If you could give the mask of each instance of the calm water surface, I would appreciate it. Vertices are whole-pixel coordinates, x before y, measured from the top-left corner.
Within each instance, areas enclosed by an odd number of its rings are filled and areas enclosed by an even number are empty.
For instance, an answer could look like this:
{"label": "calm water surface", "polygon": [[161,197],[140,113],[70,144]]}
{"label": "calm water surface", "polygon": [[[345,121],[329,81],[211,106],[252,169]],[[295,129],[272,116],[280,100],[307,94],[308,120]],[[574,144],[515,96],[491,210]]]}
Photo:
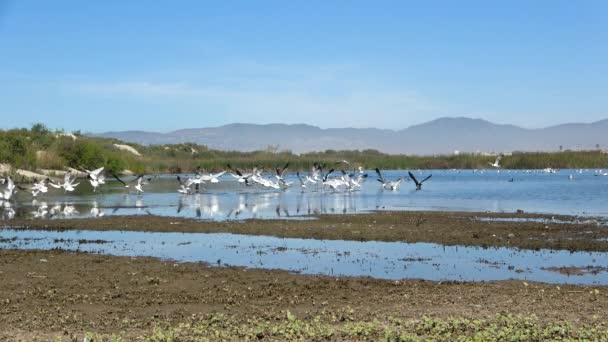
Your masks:
{"label": "calm water surface", "polygon": [[[300,189],[294,173],[287,178],[295,185],[286,191],[263,189],[257,186],[250,187],[237,183],[231,176],[225,175],[218,184],[207,184],[200,194],[182,195],[177,193],[177,182],[174,176],[162,176],[155,178],[142,195],[130,194],[114,181],[105,186],[102,193],[92,193],[88,182],[83,182],[74,193],[66,194],[62,190],[53,189],[34,200],[26,192],[19,193],[15,201],[2,203],[0,214],[3,218],[20,217],[43,218],[87,217],[101,215],[147,215],[178,216],[214,220],[261,218],[295,218],[315,214],[329,214],[360,213],[372,210],[435,210],[497,212],[513,212],[519,209],[529,212],[589,216],[608,216],[608,177],[596,175],[595,170],[563,170],[555,174],[506,170],[471,171],[424,170],[413,172],[421,177],[430,174],[434,175],[423,187],[422,191],[415,191],[413,181],[405,182],[398,191],[381,190],[373,171],[367,171],[369,178],[357,192],[335,192],[310,185],[305,189]],[[407,171],[384,171],[385,179],[395,179],[406,176]]]}
{"label": "calm water surface", "polygon": [[[204,262],[219,266],[228,265],[268,269],[281,269],[300,273],[349,276],[367,276],[384,279],[416,278],[434,280],[483,281],[513,279],[559,283],[584,284],[608,284],[608,273],[605,268],[608,253],[555,251],[545,250],[536,251],[496,248],[445,246],[430,243],[370,242],[284,238],[217,233],[213,234],[193,233],[168,233],[117,231],[70,231],[58,232],[50,231],[2,229],[0,233],[0,248],[43,249],[59,248],[64,250],[92,252],[123,256],[149,256],[187,262]],[[569,276],[549,269],[563,266],[587,268],[597,271]]]}

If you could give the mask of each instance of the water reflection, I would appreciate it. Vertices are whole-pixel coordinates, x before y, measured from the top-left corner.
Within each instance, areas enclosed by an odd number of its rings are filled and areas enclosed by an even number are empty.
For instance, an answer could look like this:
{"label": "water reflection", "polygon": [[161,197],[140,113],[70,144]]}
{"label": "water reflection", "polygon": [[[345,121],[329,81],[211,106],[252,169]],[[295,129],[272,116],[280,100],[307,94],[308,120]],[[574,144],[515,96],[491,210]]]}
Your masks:
{"label": "water reflection", "polygon": [[[254,218],[299,218],[307,215],[324,214],[349,214],[377,210],[428,210],[514,212],[519,209],[529,212],[591,216],[608,216],[608,208],[603,204],[608,196],[608,177],[597,177],[595,171],[573,171],[561,170],[563,174],[540,173],[506,170],[500,173],[468,170],[448,171],[433,171],[432,181],[425,183],[424,190],[416,191],[413,182],[406,182],[396,191],[384,190],[378,182],[367,181],[356,191],[334,191],[312,186],[306,188],[294,187],[284,190],[276,190],[244,185],[224,175],[218,183],[208,183],[203,191],[193,194],[181,194],[176,192],[177,185],[173,176],[159,177],[153,180],[144,194],[126,193],[123,186],[117,182],[108,182],[102,193],[95,193],[79,187],[74,193],[49,190],[33,199],[28,193],[19,192],[8,201],[0,201],[0,217],[4,219],[21,218],[41,219],[48,218],[95,217],[114,215],[152,215],[188,217],[206,220],[236,220]],[[387,178],[395,179],[403,176],[405,171],[384,171]],[[289,182],[297,179],[295,173],[286,176]],[[570,180],[568,175],[577,172],[576,180]]]}
{"label": "water reflection", "polygon": [[[39,249],[59,249],[127,256],[149,256],[188,262],[205,262],[216,265],[219,259],[221,264],[255,268],[280,269],[310,274],[361,276],[389,279],[417,278],[433,280],[481,281],[494,280],[517,279],[559,283],[588,284],[608,284],[608,271],[604,261],[608,253],[596,252],[577,252],[542,250],[536,251],[505,248],[493,248],[446,246],[431,243],[369,242],[280,238],[265,236],[254,236],[230,234],[174,233],[130,232],[120,231],[48,231],[0,229],[0,248]],[[570,275],[557,271],[565,267],[592,271]]]}

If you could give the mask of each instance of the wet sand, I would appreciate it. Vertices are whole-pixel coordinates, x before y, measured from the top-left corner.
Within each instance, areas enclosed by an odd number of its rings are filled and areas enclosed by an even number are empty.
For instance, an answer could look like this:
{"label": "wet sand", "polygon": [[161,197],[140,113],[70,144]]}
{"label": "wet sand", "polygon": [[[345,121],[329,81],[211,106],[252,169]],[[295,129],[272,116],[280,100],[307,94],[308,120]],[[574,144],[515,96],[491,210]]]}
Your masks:
{"label": "wet sand", "polygon": [[82,340],[83,333],[117,334],[130,339],[152,333],[154,328],[194,322],[211,314],[225,314],[233,324],[249,324],[254,319],[271,322],[283,319],[287,311],[305,322],[313,317],[322,317],[336,325],[359,321],[370,322],[376,320],[382,322],[393,319],[420,319],[424,316],[436,318],[461,317],[472,319],[484,319],[497,314],[534,315],[542,322],[566,321],[576,325],[590,324],[604,327],[608,317],[608,287],[588,286],[559,286],[518,281],[506,281],[481,283],[437,282],[414,280],[388,281],[365,278],[340,278],[324,276],[304,276],[281,271],[234,268],[218,268],[198,263],[177,264],[144,257],[134,258],[51,251],[27,251],[1,250],[0,258],[0,338],[13,340],[37,336],[45,340],[61,336],[66,340]]}
{"label": "wet sand", "polygon": [[[575,217],[527,214],[401,211],[403,212],[378,212],[354,215],[330,215],[314,216],[312,220],[253,220],[216,222],[179,218],[152,216],[115,216],[99,218],[44,220],[22,220],[0,221],[0,226],[58,230],[78,229],[101,230],[117,230],[171,232],[192,232],[211,233],[216,232],[298,238],[329,239],[336,240],[426,242],[448,245],[478,246],[485,247],[511,247],[527,249],[559,249],[575,251],[608,251],[608,226],[601,226],[594,223],[593,219],[584,218],[588,223],[572,223],[580,219]],[[508,222],[480,221],[475,218],[481,218],[548,220],[541,222]],[[558,223],[550,222],[553,218],[570,223]]]}

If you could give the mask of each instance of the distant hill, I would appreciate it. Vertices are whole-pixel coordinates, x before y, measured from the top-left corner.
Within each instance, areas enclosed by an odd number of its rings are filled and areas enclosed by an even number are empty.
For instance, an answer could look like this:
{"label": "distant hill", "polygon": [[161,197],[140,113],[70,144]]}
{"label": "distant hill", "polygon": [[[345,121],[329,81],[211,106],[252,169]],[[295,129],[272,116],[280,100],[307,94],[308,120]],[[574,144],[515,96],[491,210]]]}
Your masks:
{"label": "distant hill", "polygon": [[598,143],[601,147],[608,147],[608,119],[588,124],[582,123],[565,124],[539,129],[527,129],[512,125],[501,125],[478,119],[459,117],[455,118],[442,118],[401,130],[341,128],[324,129],[306,124],[270,124],[264,125],[235,123],[218,127],[183,129],[167,133],[136,131],[108,132],[94,135],[147,145],[192,142],[206,145],[213,149],[226,150],[251,151],[264,149],[269,145],[278,145],[280,150],[289,150],[298,153],[331,149],[340,150],[353,150],[374,149],[387,153],[428,154],[452,153],[456,150],[466,152],[555,151],[561,146],[565,149],[594,149]]}

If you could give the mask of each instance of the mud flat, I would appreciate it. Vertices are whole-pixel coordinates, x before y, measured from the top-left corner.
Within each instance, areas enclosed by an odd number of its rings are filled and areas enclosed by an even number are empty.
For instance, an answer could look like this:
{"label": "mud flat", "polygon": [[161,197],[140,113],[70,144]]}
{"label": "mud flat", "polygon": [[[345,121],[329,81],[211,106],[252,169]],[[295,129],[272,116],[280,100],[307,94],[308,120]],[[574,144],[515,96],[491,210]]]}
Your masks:
{"label": "mud flat", "polygon": [[426,242],[453,246],[510,247],[529,249],[558,249],[576,251],[608,251],[608,226],[605,219],[527,214],[440,212],[431,212],[404,211],[400,212],[374,212],[366,214],[348,215],[328,215],[314,216],[309,220],[251,220],[216,222],[179,218],[152,216],[116,216],[99,218],[44,220],[20,220],[0,221],[1,226],[15,228],[29,228],[55,230],[85,229],[90,230],[114,230],[172,232],[231,233],[296,238],[328,239],[337,240]]}
{"label": "mud flat", "polygon": [[497,333],[496,329],[525,329],[527,333],[552,334],[546,336],[608,336],[608,287],[557,285],[517,281],[483,282],[437,282],[413,280],[391,281],[352,277],[306,276],[280,271],[208,266],[200,263],[174,263],[152,258],[119,257],[57,251],[31,251],[1,250],[0,258],[0,338],[13,340],[34,337],[45,340],[61,336],[63,340],[81,340],[85,334],[109,337],[113,334],[127,340],[154,335],[165,337],[173,336],[178,340],[191,340],[199,338],[258,339],[361,339],[365,337],[374,340],[391,333],[401,337],[426,336],[443,337],[451,329],[461,329],[451,332],[472,336]]}

